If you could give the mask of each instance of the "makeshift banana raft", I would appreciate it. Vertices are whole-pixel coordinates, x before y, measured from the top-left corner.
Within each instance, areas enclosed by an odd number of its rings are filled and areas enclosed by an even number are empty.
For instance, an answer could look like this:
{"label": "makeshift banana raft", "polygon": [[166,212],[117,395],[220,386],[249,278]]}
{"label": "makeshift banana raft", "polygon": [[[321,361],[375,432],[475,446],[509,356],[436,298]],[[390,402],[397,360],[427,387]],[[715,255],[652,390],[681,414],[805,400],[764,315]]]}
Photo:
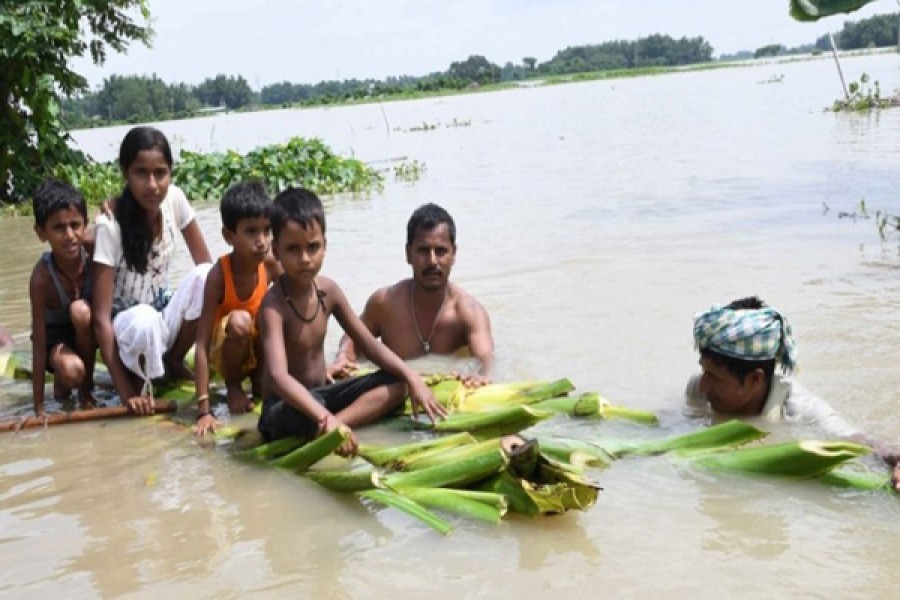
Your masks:
{"label": "makeshift banana raft", "polygon": [[[631,444],[606,440],[587,441],[540,434],[524,438],[518,433],[559,413],[576,418],[625,419],[650,426],[658,423],[654,414],[614,406],[594,392],[572,395],[574,387],[569,380],[496,384],[470,389],[454,378],[436,376],[427,381],[436,397],[451,415],[432,426],[409,420],[409,425],[427,429],[427,439],[397,446],[360,445],[357,459],[344,461],[341,469],[326,468],[337,461],[323,461],[345,442],[350,431],[341,427],[310,442],[295,437],[261,445],[254,432],[221,426],[215,437],[232,443],[237,457],[295,472],[333,491],[349,493],[401,510],[446,535],[453,527],[441,514],[448,514],[497,523],[512,512],[530,516],[558,514],[571,510],[587,510],[596,503],[601,488],[587,477],[587,470],[607,467],[621,458],[668,454],[678,461],[706,469],[807,479],[816,478],[830,484],[866,490],[890,489],[887,475],[862,469],[835,469],[841,465],[870,453],[870,449],[855,443],[806,440],[764,445],[756,443],[768,434],[744,422],[732,421],[680,436]],[[157,400],[169,407],[176,403],[181,414],[191,414],[195,403],[192,384],[157,388]]]}
{"label": "makeshift banana raft", "polygon": [[[261,464],[278,467],[300,474],[331,490],[348,493],[398,509],[446,535],[453,527],[439,512],[497,523],[511,512],[529,516],[559,514],[571,510],[587,510],[596,503],[601,488],[587,477],[587,470],[607,467],[622,458],[669,454],[676,462],[711,470],[819,480],[829,484],[865,490],[890,489],[888,477],[857,466],[855,470],[835,468],[872,452],[868,447],[849,442],[805,440],[763,445],[757,443],[769,434],[741,421],[730,421],[692,433],[642,442],[586,441],[541,434],[525,437],[518,433],[558,413],[581,418],[623,419],[651,426],[658,422],[654,414],[614,406],[594,392],[570,395],[574,388],[569,380],[499,384],[469,389],[453,378],[434,377],[428,382],[437,399],[451,414],[434,425],[410,421],[410,425],[428,429],[428,439],[396,446],[360,445],[357,459],[344,461],[341,469],[323,467],[335,461],[323,461],[345,442],[350,431],[341,427],[308,443],[295,437],[235,450],[237,456]],[[187,386],[162,394],[165,398],[191,401],[193,389]],[[218,436],[233,439],[237,432],[225,429]]]}

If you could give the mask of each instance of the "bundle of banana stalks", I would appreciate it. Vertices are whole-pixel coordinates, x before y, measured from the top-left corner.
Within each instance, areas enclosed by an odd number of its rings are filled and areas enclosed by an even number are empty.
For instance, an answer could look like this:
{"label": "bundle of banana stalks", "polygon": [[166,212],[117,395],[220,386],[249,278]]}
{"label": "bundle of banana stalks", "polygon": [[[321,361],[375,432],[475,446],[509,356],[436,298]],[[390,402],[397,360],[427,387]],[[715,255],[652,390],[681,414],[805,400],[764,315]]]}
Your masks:
{"label": "bundle of banana stalks", "polygon": [[459,433],[398,446],[361,445],[358,460],[347,470],[309,469],[344,443],[350,432],[345,428],[338,428],[307,444],[296,438],[283,439],[240,453],[244,457],[301,473],[324,487],[335,491],[356,493],[361,497],[393,507],[421,520],[444,535],[452,530],[452,526],[434,510],[498,524],[510,511],[531,516],[562,513],[572,509],[586,510],[595,504],[600,487],[583,477],[583,468],[560,460],[541,452],[539,444],[516,435],[480,440],[467,433]]}
{"label": "bundle of banana stalks", "polygon": [[[507,410],[510,418],[531,419],[533,424],[542,419],[557,414],[565,414],[575,417],[592,417],[625,419],[644,424],[655,425],[659,421],[653,412],[629,409],[614,405],[595,392],[588,392],[577,395],[569,395],[575,388],[571,381],[565,378],[552,381],[532,381],[490,384],[480,387],[468,387],[456,377],[448,375],[433,375],[426,380],[436,399],[451,413],[451,417],[442,422],[441,429],[445,431],[474,431],[481,421],[477,418],[465,417],[457,420],[455,415],[474,415]],[[495,433],[494,422],[504,420],[500,417],[486,420],[486,427]],[[519,407],[529,407],[532,411],[515,410]],[[407,399],[406,413],[412,412]]]}

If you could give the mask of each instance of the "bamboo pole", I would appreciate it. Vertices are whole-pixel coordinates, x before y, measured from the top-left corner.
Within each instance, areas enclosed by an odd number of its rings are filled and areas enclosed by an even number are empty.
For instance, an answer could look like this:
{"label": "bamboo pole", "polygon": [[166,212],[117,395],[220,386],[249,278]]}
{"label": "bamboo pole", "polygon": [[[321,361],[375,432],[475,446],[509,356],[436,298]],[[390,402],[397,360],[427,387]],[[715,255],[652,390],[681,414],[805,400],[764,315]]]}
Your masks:
{"label": "bamboo pole", "polygon": [[[59,413],[51,413],[46,415],[46,420],[35,416],[31,416],[24,419],[16,419],[0,422],[0,432],[12,432],[22,429],[28,429],[42,427],[46,424],[47,426],[93,421],[132,416],[141,416],[131,412],[126,406],[115,406],[113,407],[101,407],[90,409],[82,409]],[[176,411],[178,406],[174,400],[167,400],[155,399],[155,413],[171,413]]]}
{"label": "bamboo pole", "polygon": [[831,46],[833,56],[838,72],[840,79],[845,94],[845,98],[849,103],[850,96],[839,61],[835,42],[832,33],[828,33]]}

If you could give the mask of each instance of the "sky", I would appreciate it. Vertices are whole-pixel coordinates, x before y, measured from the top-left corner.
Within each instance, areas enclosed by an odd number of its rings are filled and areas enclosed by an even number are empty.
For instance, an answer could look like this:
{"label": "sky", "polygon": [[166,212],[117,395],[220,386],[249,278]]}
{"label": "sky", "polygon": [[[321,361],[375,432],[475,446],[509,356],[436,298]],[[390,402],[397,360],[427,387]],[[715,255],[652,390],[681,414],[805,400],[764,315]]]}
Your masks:
{"label": "sky", "polygon": [[324,80],[383,78],[398,75],[419,76],[446,69],[453,63],[476,53],[501,66],[507,62],[518,64],[528,55],[543,63],[568,46],[596,44],[617,39],[632,40],[659,32],[676,38],[702,36],[713,45],[714,56],[779,43],[791,47],[811,42],[830,31],[839,31],[847,20],[857,21],[877,14],[897,13],[899,0],[876,0],[855,13],[830,17],[814,23],[798,23],[788,15],[788,0],[757,0],[739,3],[734,0],[148,0],[155,36],[151,48],[133,44],[125,54],[110,54],[104,66],[96,67],[87,60],[77,59],[72,65],[97,89],[109,75],[156,75],[168,83],[197,84],[219,74],[244,76],[254,90],[276,82],[315,83]]}

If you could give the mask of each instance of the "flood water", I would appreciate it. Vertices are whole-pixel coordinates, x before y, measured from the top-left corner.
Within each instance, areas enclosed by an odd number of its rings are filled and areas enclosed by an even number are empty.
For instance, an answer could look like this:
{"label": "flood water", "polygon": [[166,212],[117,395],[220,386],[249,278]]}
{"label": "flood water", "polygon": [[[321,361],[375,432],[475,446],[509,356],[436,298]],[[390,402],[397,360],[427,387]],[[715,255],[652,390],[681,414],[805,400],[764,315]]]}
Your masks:
{"label": "flood water", "polygon": [[[680,416],[684,383],[698,369],[690,331],[695,311],[755,293],[788,314],[798,339],[801,381],[873,437],[900,442],[900,255],[897,237],[880,238],[873,219],[839,218],[865,201],[867,208],[900,215],[900,109],[850,115],[823,111],[842,94],[834,62],[818,60],[350,107],[228,115],[159,125],[179,149],[250,149],[295,135],[322,137],[333,149],[382,166],[402,157],[426,163],[421,179],[412,184],[387,178],[383,193],[326,199],[329,247],[323,274],[336,279],[359,310],[372,290],[408,275],[404,257],[405,223],[413,209],[428,200],[444,205],[457,220],[459,253],[452,278],[480,299],[492,316],[500,380],[569,377],[580,390],[596,390],[616,404],[657,411],[663,421],[660,430],[600,421],[552,420],[541,429],[585,439],[658,436],[697,427]],[[604,488],[591,511],[534,520],[513,516],[498,527],[451,517],[457,529],[446,539],[397,512],[323,490],[299,476],[239,463],[224,449],[199,446],[183,427],[132,419],[3,436],[0,444],[0,595],[6,597],[396,597],[532,597],[544,593],[578,597],[893,597],[899,580],[900,500],[886,493],[852,492],[818,484],[712,474],[664,457],[627,460],[588,474]],[[0,321],[15,335],[19,348],[28,348],[30,270],[42,249],[27,218],[0,220]],[[900,56],[884,55],[842,59],[848,81],[866,71],[886,93],[900,87]],[[76,141],[96,158],[112,159],[126,127],[76,132]],[[31,403],[28,383],[0,384],[2,417],[24,412]],[[198,204],[200,222],[214,253],[224,252],[217,206]],[[378,425],[360,432],[363,442],[397,437]],[[329,352],[336,348],[338,326],[331,324]]]}

